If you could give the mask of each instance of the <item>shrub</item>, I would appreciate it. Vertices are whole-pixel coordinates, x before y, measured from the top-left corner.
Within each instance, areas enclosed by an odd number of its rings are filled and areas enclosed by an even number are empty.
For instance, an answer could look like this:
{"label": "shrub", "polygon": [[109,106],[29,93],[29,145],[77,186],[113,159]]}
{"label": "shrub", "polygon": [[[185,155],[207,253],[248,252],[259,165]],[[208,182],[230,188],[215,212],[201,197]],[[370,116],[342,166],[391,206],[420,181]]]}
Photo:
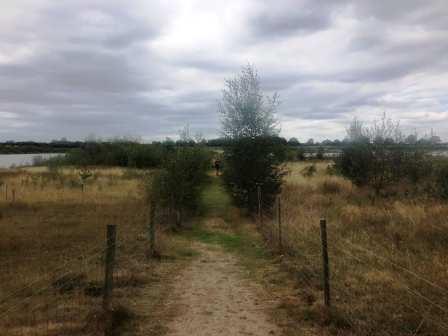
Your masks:
{"label": "shrub", "polygon": [[368,147],[368,144],[360,143],[354,143],[349,146],[344,148],[341,155],[336,158],[335,163],[335,167],[338,172],[342,175],[350,179],[354,183],[358,185],[364,185],[368,183],[369,177],[370,162],[372,161],[372,154]]}
{"label": "shrub", "polygon": [[286,153],[286,160],[290,162],[298,161],[297,152],[295,149],[291,148],[287,148]]}
{"label": "shrub", "polygon": [[303,161],[307,158],[305,156],[305,152],[302,147],[301,149],[300,146],[297,150],[297,160],[299,161]]}
{"label": "shrub", "polygon": [[448,199],[448,164],[445,165],[439,169],[437,179],[438,190],[440,197],[445,198],[443,199]]}
{"label": "shrub", "polygon": [[80,166],[115,166],[137,168],[148,168],[159,167],[167,154],[175,149],[168,145],[160,144],[142,144],[130,142],[107,142],[103,143],[87,143],[81,148],[75,149],[67,153],[64,160],[66,164]]}
{"label": "shrub", "polygon": [[336,174],[336,169],[334,165],[335,164],[329,164],[328,166],[327,164],[326,170],[326,174],[332,176]]}
{"label": "shrub", "polygon": [[185,213],[191,212],[197,210],[200,202],[200,195],[207,177],[207,173],[210,163],[210,153],[199,147],[182,147],[167,156],[162,165],[161,169],[155,175],[152,180],[149,191],[156,197],[162,206],[165,206],[177,212],[177,218],[176,225],[181,226]]}
{"label": "shrub", "polygon": [[307,166],[302,169],[301,172],[302,176],[307,177],[311,177],[315,175],[317,171],[315,164],[314,164]]}
{"label": "shrub", "polygon": [[377,195],[384,191],[387,188],[392,188],[406,182],[414,187],[424,179],[430,180],[434,167],[434,159],[418,148],[405,148],[399,145],[389,145],[381,143],[352,143],[344,148],[341,155],[335,161],[335,169],[342,175],[348,178],[359,187],[364,185],[372,187]]}
{"label": "shrub", "polygon": [[271,206],[280,190],[284,173],[281,164],[286,159],[286,146],[276,137],[268,137],[242,138],[232,141],[231,145],[225,149],[224,158],[225,168],[223,174],[224,182],[238,206],[247,208],[250,213],[254,213],[257,209],[258,205],[257,185],[261,185],[263,201],[263,206],[267,207]]}
{"label": "shrub", "polygon": [[321,160],[325,159],[324,158],[325,151],[323,147],[319,147],[316,154],[316,159]]}

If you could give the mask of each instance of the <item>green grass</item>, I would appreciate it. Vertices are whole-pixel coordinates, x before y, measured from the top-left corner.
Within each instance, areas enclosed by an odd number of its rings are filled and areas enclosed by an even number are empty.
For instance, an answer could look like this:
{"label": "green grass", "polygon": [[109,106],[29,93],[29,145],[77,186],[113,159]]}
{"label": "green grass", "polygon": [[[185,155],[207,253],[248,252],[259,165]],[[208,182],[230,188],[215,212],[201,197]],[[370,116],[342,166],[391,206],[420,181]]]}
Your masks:
{"label": "green grass", "polygon": [[204,190],[202,195],[201,204],[201,212],[203,216],[215,216],[219,217],[226,218],[228,210],[231,206],[231,199],[226,190],[220,178],[214,176],[210,178],[208,186]]}
{"label": "green grass", "polygon": [[236,253],[242,256],[257,258],[266,258],[269,254],[267,251],[262,245],[260,240],[255,238],[244,232],[238,232],[237,230],[233,230],[234,232],[213,231],[203,228],[201,224],[198,224],[184,234],[186,238],[208,244],[217,245],[232,253]]}

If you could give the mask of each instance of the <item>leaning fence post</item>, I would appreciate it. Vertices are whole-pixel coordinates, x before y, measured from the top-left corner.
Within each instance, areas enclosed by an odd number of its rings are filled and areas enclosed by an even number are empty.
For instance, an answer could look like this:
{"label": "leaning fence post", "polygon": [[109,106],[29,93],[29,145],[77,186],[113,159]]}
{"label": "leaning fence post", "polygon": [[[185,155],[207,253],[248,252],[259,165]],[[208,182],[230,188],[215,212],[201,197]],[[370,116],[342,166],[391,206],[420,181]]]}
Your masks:
{"label": "leaning fence post", "polygon": [[116,225],[107,225],[106,255],[105,264],[105,278],[104,283],[103,304],[103,308],[107,313],[110,309],[110,305],[111,297],[113,286],[113,271],[115,260],[116,235]]}
{"label": "leaning fence post", "polygon": [[151,199],[150,205],[149,220],[149,237],[150,257],[153,257],[155,254],[155,218],[156,204],[155,200]]}
{"label": "leaning fence post", "polygon": [[323,269],[323,280],[324,296],[324,300],[325,306],[329,307],[331,302],[330,297],[330,291],[329,260],[328,255],[327,234],[326,219],[322,218],[320,221],[321,238],[322,244]]}
{"label": "leaning fence post", "polygon": [[278,231],[278,237],[279,251],[282,252],[283,250],[282,231],[282,226],[281,207],[281,200],[280,195],[277,199],[277,213]]}

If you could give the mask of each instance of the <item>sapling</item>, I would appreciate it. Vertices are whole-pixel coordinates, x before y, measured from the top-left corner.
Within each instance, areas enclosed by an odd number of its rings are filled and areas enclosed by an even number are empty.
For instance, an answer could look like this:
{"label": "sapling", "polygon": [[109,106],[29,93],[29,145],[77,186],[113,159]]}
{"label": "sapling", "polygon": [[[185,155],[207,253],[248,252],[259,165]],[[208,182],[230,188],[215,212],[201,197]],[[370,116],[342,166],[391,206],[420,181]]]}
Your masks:
{"label": "sapling", "polygon": [[79,174],[81,181],[81,186],[83,193],[84,191],[84,187],[87,180],[89,178],[93,176],[92,172],[87,168],[82,168],[79,173]]}

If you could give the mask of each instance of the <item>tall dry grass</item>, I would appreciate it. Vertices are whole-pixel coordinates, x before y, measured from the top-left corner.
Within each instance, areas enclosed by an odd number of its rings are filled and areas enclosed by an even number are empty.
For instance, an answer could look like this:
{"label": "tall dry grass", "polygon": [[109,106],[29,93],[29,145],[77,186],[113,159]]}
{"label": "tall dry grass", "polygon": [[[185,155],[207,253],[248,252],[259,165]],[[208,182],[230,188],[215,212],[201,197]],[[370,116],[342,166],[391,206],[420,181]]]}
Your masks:
{"label": "tall dry grass", "polygon": [[66,168],[55,172],[42,168],[0,171],[0,180],[3,184],[0,189],[0,335],[86,335],[98,333],[102,325],[97,325],[102,288],[106,224],[117,224],[117,270],[115,276],[116,286],[115,295],[124,297],[129,294],[129,290],[144,281],[147,262],[145,255],[147,248],[146,230],[147,218],[147,203],[139,172],[116,169],[94,169],[92,177],[88,179],[83,191],[81,187],[79,173],[75,168]]}
{"label": "tall dry grass", "polygon": [[[283,227],[283,239],[288,261],[297,273],[300,291],[308,306],[303,312],[306,319],[319,320],[322,298],[321,272],[322,268],[319,218],[327,218],[333,303],[333,320],[319,321],[328,324],[335,334],[356,335],[448,335],[448,204],[437,200],[411,198],[403,199],[396,197],[372,200],[369,191],[357,188],[342,177],[327,175],[329,162],[316,163],[316,175],[305,178],[301,172],[308,163],[290,164],[285,186],[281,195]],[[267,232],[274,244],[278,238],[276,219],[264,222],[271,227]]]}

